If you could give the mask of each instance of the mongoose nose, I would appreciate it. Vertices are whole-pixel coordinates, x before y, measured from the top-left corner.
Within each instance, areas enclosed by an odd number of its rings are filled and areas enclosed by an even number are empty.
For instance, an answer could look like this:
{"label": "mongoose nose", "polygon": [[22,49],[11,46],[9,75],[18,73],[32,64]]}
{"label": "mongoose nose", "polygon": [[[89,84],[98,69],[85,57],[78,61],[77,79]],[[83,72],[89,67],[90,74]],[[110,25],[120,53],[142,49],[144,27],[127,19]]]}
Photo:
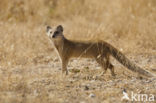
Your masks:
{"label": "mongoose nose", "polygon": [[55,38],[55,35],[53,35],[52,38]]}

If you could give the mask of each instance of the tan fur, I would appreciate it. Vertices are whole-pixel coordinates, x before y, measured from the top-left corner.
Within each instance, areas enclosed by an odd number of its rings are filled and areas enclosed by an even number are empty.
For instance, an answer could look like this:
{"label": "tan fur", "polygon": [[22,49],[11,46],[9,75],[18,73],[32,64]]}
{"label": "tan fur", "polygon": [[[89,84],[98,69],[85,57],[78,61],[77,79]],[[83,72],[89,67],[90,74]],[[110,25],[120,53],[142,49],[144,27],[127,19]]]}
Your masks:
{"label": "tan fur", "polygon": [[110,55],[111,55],[122,64],[132,71],[140,74],[145,76],[152,77],[155,75],[151,73],[145,70],[144,70],[130,61],[129,59],[118,50],[111,45],[103,41],[95,42],[78,42],[69,40],[64,37],[63,32],[63,28],[60,24],[56,29],[52,29],[49,25],[47,28],[47,34],[52,41],[53,44],[57,51],[62,62],[62,72],[66,72],[66,74],[68,74],[67,65],[70,58],[75,57],[79,58],[82,57],[89,58],[93,58],[100,64],[104,71],[104,74],[106,71],[108,67],[111,71],[111,73],[114,77],[115,75],[114,70],[114,66],[110,63],[109,59]]}

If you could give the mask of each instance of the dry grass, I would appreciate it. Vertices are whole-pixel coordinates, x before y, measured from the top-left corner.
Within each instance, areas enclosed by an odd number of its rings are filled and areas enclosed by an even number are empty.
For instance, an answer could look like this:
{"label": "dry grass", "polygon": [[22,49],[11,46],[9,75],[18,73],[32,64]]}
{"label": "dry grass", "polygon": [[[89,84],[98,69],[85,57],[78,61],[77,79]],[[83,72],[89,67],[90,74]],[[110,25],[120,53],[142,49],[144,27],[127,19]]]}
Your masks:
{"label": "dry grass", "polygon": [[[121,89],[124,85],[130,91],[136,91],[135,86],[143,92],[152,93],[156,94],[154,90],[155,80],[150,83],[145,83],[146,87],[141,87],[141,82],[145,82],[145,80],[135,80],[135,79],[123,74],[122,67],[117,66],[116,68],[122,70],[116,71],[119,75],[115,80],[108,75],[105,77],[99,77],[94,82],[94,76],[96,76],[100,70],[93,69],[99,67],[96,63],[91,60],[86,60],[78,61],[79,63],[72,61],[69,66],[69,70],[75,68],[80,70],[81,73],[72,74],[64,80],[60,76],[60,64],[57,59],[57,57],[48,39],[45,34],[45,29],[46,25],[55,25],[62,24],[64,27],[65,36],[70,39],[87,40],[105,40],[119,49],[134,60],[133,58],[137,59],[138,63],[142,67],[150,68],[156,68],[156,16],[156,0],[116,0],[112,2],[111,0],[38,0],[33,0],[29,1],[23,0],[0,0],[0,77],[0,101],[4,103],[21,102],[51,102],[63,102],[66,98],[67,102],[76,102],[80,101],[97,102],[103,101],[104,102],[114,102],[115,99],[120,103]],[[96,88],[87,91],[83,90],[84,85],[88,84],[90,84],[90,88]],[[92,93],[96,94],[96,98],[92,99],[88,98],[88,94]],[[82,68],[88,68],[88,67],[92,69],[88,71]],[[110,84],[111,81],[116,84]],[[89,77],[92,79],[85,79]],[[42,65],[41,67],[36,65]],[[121,83],[116,81],[121,81]],[[147,90],[146,88],[151,88]]]}

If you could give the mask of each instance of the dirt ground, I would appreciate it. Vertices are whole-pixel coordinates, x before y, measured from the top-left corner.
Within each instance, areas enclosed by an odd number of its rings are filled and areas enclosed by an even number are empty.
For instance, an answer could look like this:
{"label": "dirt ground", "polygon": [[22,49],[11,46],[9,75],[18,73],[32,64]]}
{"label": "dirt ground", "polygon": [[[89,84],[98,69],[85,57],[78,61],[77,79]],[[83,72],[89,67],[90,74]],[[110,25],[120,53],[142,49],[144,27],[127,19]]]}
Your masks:
{"label": "dirt ground", "polygon": [[[73,59],[71,60],[68,66],[69,71],[69,75],[67,76],[61,74],[61,64],[54,52],[53,55],[49,63],[45,63],[40,65],[24,66],[19,66],[12,68],[0,68],[0,103],[35,103],[33,102],[41,103],[122,103],[120,102],[126,103],[126,101],[122,101],[123,92],[124,88],[130,96],[132,92],[139,94],[147,94],[148,96],[152,95],[156,96],[156,78],[152,78],[148,79],[144,78],[140,78],[135,74],[129,71],[124,67],[114,60],[112,61],[115,66],[115,71],[117,75],[114,79],[111,75],[109,70],[104,76],[100,76],[101,71],[100,67],[94,60],[90,59],[79,59],[81,60]],[[156,66],[155,61],[156,63],[156,56],[144,54],[136,56],[128,56],[134,61],[142,67],[146,68],[156,74],[155,68],[151,68]],[[147,102],[146,99],[143,100]],[[154,103],[153,101],[149,103]],[[129,101],[129,103],[131,102],[133,101]]]}

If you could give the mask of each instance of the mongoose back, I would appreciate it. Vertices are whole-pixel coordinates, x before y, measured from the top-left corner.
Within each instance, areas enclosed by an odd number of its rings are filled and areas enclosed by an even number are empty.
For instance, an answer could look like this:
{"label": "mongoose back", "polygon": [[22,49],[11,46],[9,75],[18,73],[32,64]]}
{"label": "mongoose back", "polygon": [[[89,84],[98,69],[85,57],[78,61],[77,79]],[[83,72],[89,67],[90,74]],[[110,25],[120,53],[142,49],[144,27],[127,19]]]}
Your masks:
{"label": "mongoose back", "polygon": [[155,75],[141,68],[132,62],[122,53],[114,47],[111,45],[103,41],[95,42],[80,42],[68,40],[68,39],[64,37],[63,32],[63,27],[60,25],[59,25],[55,28],[54,29],[49,26],[47,26],[46,31],[48,36],[52,42],[55,48],[56,52],[57,52],[62,63],[62,72],[68,74],[67,65],[70,58],[75,57],[79,58],[80,57],[91,58],[95,58],[96,62],[100,64],[104,71],[102,72],[105,73],[107,69],[108,68],[109,68],[111,72],[112,76],[115,76],[114,70],[114,66],[110,63],[110,55],[112,56],[118,61],[130,70],[144,76],[151,77],[155,76]]}

